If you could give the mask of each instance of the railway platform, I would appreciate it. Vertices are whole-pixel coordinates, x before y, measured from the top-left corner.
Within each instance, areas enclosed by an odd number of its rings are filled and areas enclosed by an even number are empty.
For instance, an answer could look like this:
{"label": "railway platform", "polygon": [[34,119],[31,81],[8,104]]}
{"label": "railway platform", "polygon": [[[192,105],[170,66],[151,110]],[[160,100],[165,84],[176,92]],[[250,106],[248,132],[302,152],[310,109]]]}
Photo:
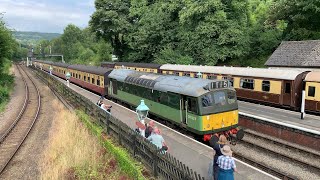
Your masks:
{"label": "railway platform", "polygon": [[[209,162],[213,159],[213,152],[212,148],[206,145],[200,143],[191,138],[184,135],[172,129],[157,123],[156,125],[160,128],[163,136],[166,142],[169,147],[169,153],[171,154],[185,164],[190,168],[200,174],[206,178],[207,176]],[[276,179],[275,177],[264,172],[241,161],[237,160],[236,162],[237,168],[239,172],[235,174],[235,178],[240,180],[249,179],[259,179],[263,180],[272,179]],[[121,120],[131,127],[132,129],[136,128],[136,124],[137,118],[136,112],[115,103],[111,101],[104,100],[106,104],[109,104],[113,106],[112,111],[112,115]],[[70,88],[76,91],[89,99],[94,103],[96,103],[100,97],[99,96],[77,86],[78,85],[70,84]],[[65,81],[57,77],[61,82],[65,82]],[[151,119],[147,119],[148,122]]]}
{"label": "railway platform", "polygon": [[320,134],[320,116],[312,115],[307,113],[304,119],[300,119],[300,112],[297,112],[289,110],[273,107],[257,104],[242,101],[238,101],[239,103],[239,107],[240,113],[245,114],[249,116],[251,115],[261,117],[272,120],[296,126],[301,129],[303,128],[307,130],[319,131]]}

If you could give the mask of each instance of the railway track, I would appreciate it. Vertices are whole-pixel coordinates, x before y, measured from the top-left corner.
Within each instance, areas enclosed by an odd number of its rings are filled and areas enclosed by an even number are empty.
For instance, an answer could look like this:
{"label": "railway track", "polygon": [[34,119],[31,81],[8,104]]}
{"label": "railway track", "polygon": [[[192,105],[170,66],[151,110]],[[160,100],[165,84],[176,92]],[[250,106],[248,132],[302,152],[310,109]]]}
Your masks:
{"label": "railway track", "polygon": [[38,117],[40,109],[41,103],[41,99],[39,91],[36,85],[25,71],[17,65],[16,66],[18,70],[21,75],[26,87],[26,96],[24,106],[15,120],[7,131],[2,133],[0,139],[0,175],[2,174],[21,146],[30,132]]}
{"label": "railway track", "polygon": [[[280,140],[275,139],[267,136],[250,130],[245,130],[246,134],[244,139],[238,143],[239,144],[254,148],[258,152],[267,154],[272,156],[276,159],[283,159],[287,162],[289,162],[288,165],[295,165],[307,169],[311,172],[320,172],[320,162],[319,164],[320,157],[320,153],[312,150],[303,148],[293,144]],[[282,179],[300,179],[300,178],[285,171],[285,170],[273,167],[267,164],[262,162],[258,162],[249,156],[245,154],[235,152],[235,157],[255,166],[258,167],[266,172]]]}

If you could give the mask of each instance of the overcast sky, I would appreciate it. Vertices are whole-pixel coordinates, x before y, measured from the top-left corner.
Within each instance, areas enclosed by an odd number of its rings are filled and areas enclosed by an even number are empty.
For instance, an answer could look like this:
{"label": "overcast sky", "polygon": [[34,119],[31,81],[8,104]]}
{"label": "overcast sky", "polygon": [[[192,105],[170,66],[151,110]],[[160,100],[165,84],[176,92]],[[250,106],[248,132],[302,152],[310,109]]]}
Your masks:
{"label": "overcast sky", "polygon": [[62,33],[64,28],[71,23],[83,28],[87,26],[90,19],[90,17],[95,10],[94,5],[94,0],[27,0],[0,0],[0,13],[4,13],[4,20],[9,28],[21,31],[49,32]]}

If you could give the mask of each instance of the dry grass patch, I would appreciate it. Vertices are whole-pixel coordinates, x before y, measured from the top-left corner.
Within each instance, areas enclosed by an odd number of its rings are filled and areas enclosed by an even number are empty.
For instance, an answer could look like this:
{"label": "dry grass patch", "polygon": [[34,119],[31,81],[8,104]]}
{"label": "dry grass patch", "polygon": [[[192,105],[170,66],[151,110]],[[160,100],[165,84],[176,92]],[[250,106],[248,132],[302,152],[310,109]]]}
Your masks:
{"label": "dry grass patch", "polygon": [[53,113],[56,113],[50,135],[48,145],[44,151],[41,166],[41,179],[128,179],[120,169],[117,163],[110,153],[107,152],[99,143],[98,139],[88,131],[86,127],[80,122],[75,114],[65,110],[59,102],[55,101],[53,104]]}

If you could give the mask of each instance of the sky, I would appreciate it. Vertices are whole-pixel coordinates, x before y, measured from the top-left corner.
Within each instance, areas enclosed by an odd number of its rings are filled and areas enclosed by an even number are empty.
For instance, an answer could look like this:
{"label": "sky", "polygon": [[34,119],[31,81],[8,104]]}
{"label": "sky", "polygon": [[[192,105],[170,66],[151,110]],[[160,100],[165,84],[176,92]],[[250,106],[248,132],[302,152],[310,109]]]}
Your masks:
{"label": "sky", "polygon": [[4,13],[3,18],[8,28],[19,31],[47,32],[52,33],[63,33],[63,30],[67,25],[72,23],[81,28],[87,27],[91,16],[95,10],[94,5],[94,0],[0,0],[0,13]]}

